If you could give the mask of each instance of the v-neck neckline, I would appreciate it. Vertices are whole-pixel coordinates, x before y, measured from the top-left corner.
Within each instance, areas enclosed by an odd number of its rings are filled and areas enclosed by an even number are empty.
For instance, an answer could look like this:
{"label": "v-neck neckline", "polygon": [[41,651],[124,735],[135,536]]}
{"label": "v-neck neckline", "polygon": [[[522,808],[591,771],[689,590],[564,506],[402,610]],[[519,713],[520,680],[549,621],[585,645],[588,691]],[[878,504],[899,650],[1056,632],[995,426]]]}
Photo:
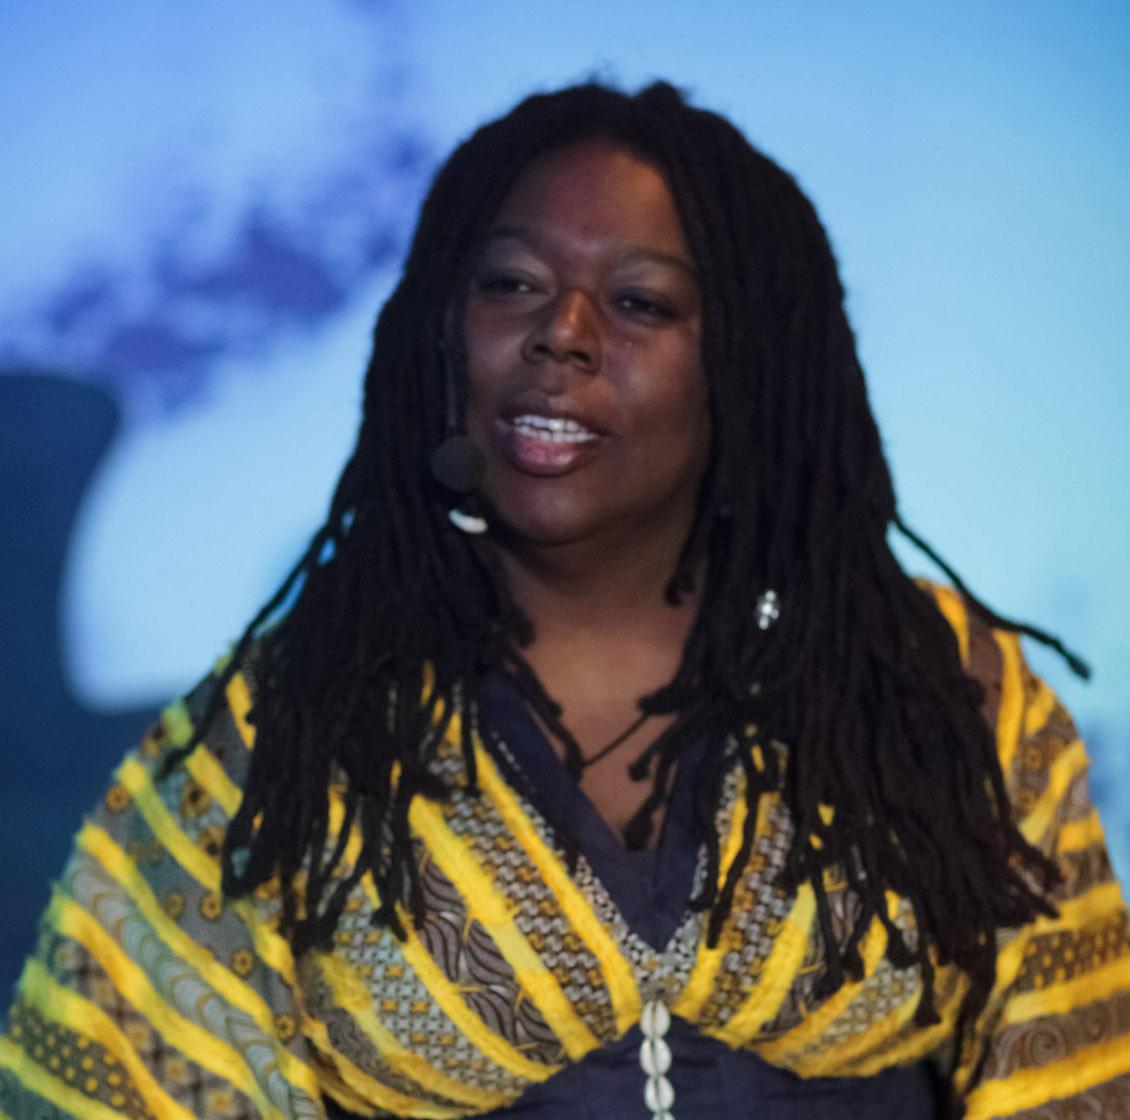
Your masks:
{"label": "v-neck neckline", "polygon": [[617,911],[627,930],[659,957],[670,949],[690,916],[689,903],[702,857],[702,845],[695,839],[693,795],[696,775],[710,744],[705,738],[689,744],[680,758],[656,846],[635,851],[627,848],[615,829],[600,814],[589,797],[566,771],[512,683],[498,675],[484,681],[482,723],[487,747],[501,748],[529,787],[518,791],[527,798],[532,808],[551,827],[573,837],[595,880]]}

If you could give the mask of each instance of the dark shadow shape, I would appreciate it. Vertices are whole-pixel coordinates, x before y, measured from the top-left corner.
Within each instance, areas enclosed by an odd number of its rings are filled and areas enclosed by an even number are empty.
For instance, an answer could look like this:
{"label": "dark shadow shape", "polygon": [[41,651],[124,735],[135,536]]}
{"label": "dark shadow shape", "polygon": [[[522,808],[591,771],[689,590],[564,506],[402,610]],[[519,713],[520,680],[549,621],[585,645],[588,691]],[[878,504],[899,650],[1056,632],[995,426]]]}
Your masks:
{"label": "dark shadow shape", "polygon": [[33,947],[37,917],[48,901],[50,880],[60,873],[74,833],[108,781],[113,767],[156,715],[155,707],[106,712],[91,711],[74,699],[64,675],[59,605],[65,564],[78,511],[97,467],[111,445],[120,420],[115,401],[95,385],[56,375],[0,372],[0,617],[0,849],[6,872],[3,909],[0,913],[0,1015],[23,958]]}

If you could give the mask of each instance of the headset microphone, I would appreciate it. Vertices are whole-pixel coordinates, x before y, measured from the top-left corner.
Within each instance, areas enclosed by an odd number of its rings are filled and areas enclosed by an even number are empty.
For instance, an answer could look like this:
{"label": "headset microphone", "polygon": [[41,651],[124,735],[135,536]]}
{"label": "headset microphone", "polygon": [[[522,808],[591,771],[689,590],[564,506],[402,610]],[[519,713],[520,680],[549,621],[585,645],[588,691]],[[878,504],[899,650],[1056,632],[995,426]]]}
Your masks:
{"label": "headset microphone", "polygon": [[434,479],[447,490],[460,495],[471,494],[480,486],[485,470],[485,459],[478,447],[465,435],[452,435],[439,444],[432,453],[430,460],[430,470]]}
{"label": "headset microphone", "polygon": [[[474,510],[478,503],[474,496],[484,477],[486,466],[485,458],[479,448],[464,434],[459,433],[456,383],[450,367],[444,369],[447,437],[432,451],[429,462],[431,476],[447,491],[468,500],[469,509],[460,509],[457,504],[448,510],[448,518],[461,532],[472,535],[484,534],[488,528],[488,522]],[[446,358],[445,347],[441,338],[439,345],[440,353]]]}

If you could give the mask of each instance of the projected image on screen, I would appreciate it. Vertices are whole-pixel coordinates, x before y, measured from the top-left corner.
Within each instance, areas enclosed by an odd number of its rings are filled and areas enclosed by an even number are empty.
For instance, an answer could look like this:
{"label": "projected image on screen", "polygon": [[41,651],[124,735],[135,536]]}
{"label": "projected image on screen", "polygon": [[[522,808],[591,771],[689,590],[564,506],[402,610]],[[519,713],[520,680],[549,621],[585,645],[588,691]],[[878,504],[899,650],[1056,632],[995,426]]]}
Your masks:
{"label": "projected image on screen", "polygon": [[1130,597],[1122,573],[1130,547],[1130,512],[1122,483],[1130,477],[1127,275],[1126,102],[1118,29],[1047,4],[1026,5],[1023,36],[1002,13],[848,15],[834,2],[792,15],[763,5],[680,6],[642,24],[634,5],[585,1],[563,7],[367,0],[98,8],[73,1],[12,7],[0,19],[11,60],[0,77],[15,159],[5,166],[0,289],[0,460],[4,502],[2,598],[15,671],[0,687],[0,738],[17,746],[0,789],[0,847],[17,867],[10,955],[0,959],[0,986],[12,979],[75,827],[122,752],[157,708],[198,680],[279,583],[320,521],[359,420],[360,388],[376,313],[395,279],[417,207],[437,160],[460,137],[528,91],[598,74],[630,86],[667,76],[723,109],[799,178],[827,221],[849,291],[849,309],[905,512],[994,606],[1062,633],[1097,669],[1092,687],[1076,688],[1050,659],[1034,660],[1069,703],[1095,760],[1095,787],[1114,861],[1130,872],[1130,669]]}

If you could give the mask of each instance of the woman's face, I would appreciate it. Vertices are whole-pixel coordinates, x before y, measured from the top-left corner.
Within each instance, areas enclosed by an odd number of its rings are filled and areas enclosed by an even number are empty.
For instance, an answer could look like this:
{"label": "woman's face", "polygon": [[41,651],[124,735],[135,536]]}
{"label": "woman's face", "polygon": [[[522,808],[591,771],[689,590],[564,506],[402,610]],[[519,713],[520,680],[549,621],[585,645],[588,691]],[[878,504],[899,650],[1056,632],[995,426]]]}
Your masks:
{"label": "woman's face", "polygon": [[463,323],[469,375],[468,434],[487,457],[482,491],[512,535],[531,544],[551,545],[637,533],[668,533],[681,545],[691,525],[710,450],[709,401],[700,355],[701,303],[696,267],[688,250],[672,197],[661,172],[623,147],[606,140],[587,140],[556,149],[530,163],[515,183],[488,231],[473,269]]}

